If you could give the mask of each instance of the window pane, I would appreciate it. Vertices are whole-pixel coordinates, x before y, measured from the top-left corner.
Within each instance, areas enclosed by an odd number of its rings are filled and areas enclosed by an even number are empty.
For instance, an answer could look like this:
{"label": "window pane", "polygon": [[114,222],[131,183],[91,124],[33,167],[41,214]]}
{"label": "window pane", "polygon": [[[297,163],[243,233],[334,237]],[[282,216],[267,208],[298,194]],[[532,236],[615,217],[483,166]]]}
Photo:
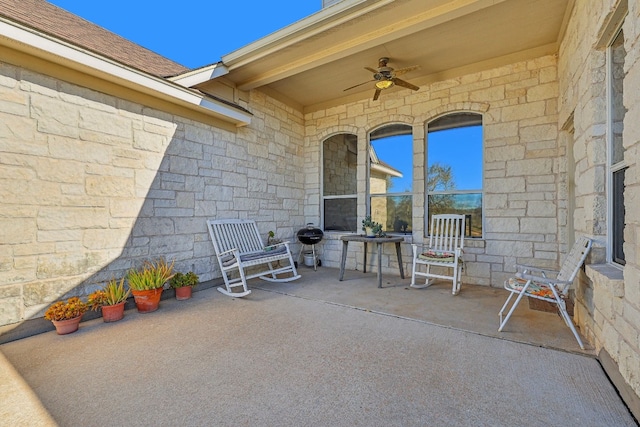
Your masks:
{"label": "window pane", "polygon": [[621,169],[613,173],[613,224],[613,246],[612,257],[614,262],[625,265],[625,257],[623,249],[625,220],[624,193],[624,183],[625,169]]}
{"label": "window pane", "polygon": [[624,156],[624,149],[622,140],[623,126],[623,122],[626,110],[623,104],[623,92],[624,64],[626,53],[624,47],[624,38],[622,30],[617,36],[611,46],[611,89],[612,139],[612,156],[611,164],[615,164],[621,162]]}
{"label": "window pane", "polygon": [[407,193],[411,193],[413,180],[412,175],[413,145],[412,130],[411,126],[398,124],[384,127],[373,132],[370,136],[370,194]]}
{"label": "window pane", "polygon": [[383,225],[383,230],[387,232],[406,233],[411,233],[412,229],[412,196],[371,196],[371,215],[373,220]]}
{"label": "window pane", "polygon": [[323,148],[323,192],[325,196],[348,195],[354,195],[357,193],[356,180],[357,158],[357,136],[349,134],[339,134],[331,137],[324,141]]}
{"label": "window pane", "polygon": [[482,126],[478,125],[452,128],[432,132],[430,124],[428,135],[427,146],[428,176],[427,191],[465,190],[478,190],[482,188],[482,167],[483,163],[482,150]]}
{"label": "window pane", "polygon": [[324,199],[324,231],[344,231],[355,232],[359,230],[357,226],[357,198],[342,198],[338,199]]}
{"label": "window pane", "polygon": [[482,237],[482,193],[474,193],[472,194],[441,194],[428,196],[428,213],[429,211],[428,225],[430,228],[431,216],[435,214],[462,214],[466,215],[465,224],[465,235],[473,237]]}

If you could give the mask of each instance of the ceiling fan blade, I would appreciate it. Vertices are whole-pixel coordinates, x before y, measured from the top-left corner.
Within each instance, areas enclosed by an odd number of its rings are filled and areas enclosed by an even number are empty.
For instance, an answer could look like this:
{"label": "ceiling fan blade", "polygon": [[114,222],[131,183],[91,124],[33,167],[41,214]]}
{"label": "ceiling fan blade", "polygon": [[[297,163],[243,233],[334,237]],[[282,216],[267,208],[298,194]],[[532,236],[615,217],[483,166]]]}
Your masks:
{"label": "ceiling fan blade", "polygon": [[373,99],[374,101],[378,99],[380,95],[381,91],[381,89],[376,89],[376,91],[375,91]]}
{"label": "ceiling fan blade", "polygon": [[420,66],[419,65],[416,65],[412,66],[399,69],[394,71],[395,75],[401,75],[406,73],[420,68]]}
{"label": "ceiling fan blade", "polygon": [[379,72],[377,69],[374,69],[370,67],[363,67],[367,70],[375,74]]}
{"label": "ceiling fan blade", "polygon": [[415,91],[419,90],[419,87],[409,83],[403,80],[396,78],[392,80],[393,81],[395,85],[403,87],[408,88]]}
{"label": "ceiling fan blade", "polygon": [[342,91],[346,91],[363,85],[372,82],[376,80],[370,80],[365,82],[364,82],[347,88]]}

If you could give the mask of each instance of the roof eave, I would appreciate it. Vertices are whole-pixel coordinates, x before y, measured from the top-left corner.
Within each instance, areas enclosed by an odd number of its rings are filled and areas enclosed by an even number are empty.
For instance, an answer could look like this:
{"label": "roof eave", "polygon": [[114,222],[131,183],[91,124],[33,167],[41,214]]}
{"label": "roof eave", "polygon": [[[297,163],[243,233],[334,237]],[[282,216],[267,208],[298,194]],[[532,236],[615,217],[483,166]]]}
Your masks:
{"label": "roof eave", "polygon": [[336,26],[389,4],[396,0],[343,0],[273,33],[222,57],[222,62],[231,70],[242,66],[281,50],[289,46],[324,32]]}
{"label": "roof eave", "polygon": [[0,18],[0,44],[52,62],[157,98],[233,124],[237,127],[250,125],[252,115],[244,110],[221,102],[187,88],[177,83],[154,76],[68,43],[8,20]]}

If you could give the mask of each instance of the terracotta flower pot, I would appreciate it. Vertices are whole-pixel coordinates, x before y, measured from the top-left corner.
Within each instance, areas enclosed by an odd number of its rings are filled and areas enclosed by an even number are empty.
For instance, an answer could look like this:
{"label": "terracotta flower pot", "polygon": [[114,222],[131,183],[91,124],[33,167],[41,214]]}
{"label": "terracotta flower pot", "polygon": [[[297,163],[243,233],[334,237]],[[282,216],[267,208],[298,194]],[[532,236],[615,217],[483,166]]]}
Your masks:
{"label": "terracotta flower pot", "polygon": [[132,295],[133,294],[137,309],[139,313],[147,313],[152,312],[158,309],[161,296],[163,289],[161,286],[160,288],[148,290],[131,290]]}
{"label": "terracotta flower pot", "polygon": [[183,300],[190,299],[192,295],[192,287],[190,286],[185,286],[181,287],[175,288],[175,296],[177,300]]}
{"label": "terracotta flower pot", "polygon": [[125,301],[114,305],[110,305],[102,306],[101,309],[104,322],[114,322],[120,320],[124,317],[124,313]]}
{"label": "terracotta flower pot", "polygon": [[70,319],[55,321],[57,320],[51,320],[56,329],[57,335],[63,335],[72,333],[78,330],[80,322],[82,318],[82,314],[80,316]]}

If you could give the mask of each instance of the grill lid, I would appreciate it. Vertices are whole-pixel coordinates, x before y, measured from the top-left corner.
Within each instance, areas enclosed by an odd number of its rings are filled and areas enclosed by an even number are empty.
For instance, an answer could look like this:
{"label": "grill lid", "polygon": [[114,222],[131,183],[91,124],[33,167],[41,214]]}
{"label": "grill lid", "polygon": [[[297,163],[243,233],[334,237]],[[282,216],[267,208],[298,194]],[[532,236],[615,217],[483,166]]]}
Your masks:
{"label": "grill lid", "polygon": [[323,237],[323,231],[315,226],[310,222],[305,228],[300,229],[297,233],[297,237],[300,242],[304,244],[311,245],[315,244],[321,241]]}

